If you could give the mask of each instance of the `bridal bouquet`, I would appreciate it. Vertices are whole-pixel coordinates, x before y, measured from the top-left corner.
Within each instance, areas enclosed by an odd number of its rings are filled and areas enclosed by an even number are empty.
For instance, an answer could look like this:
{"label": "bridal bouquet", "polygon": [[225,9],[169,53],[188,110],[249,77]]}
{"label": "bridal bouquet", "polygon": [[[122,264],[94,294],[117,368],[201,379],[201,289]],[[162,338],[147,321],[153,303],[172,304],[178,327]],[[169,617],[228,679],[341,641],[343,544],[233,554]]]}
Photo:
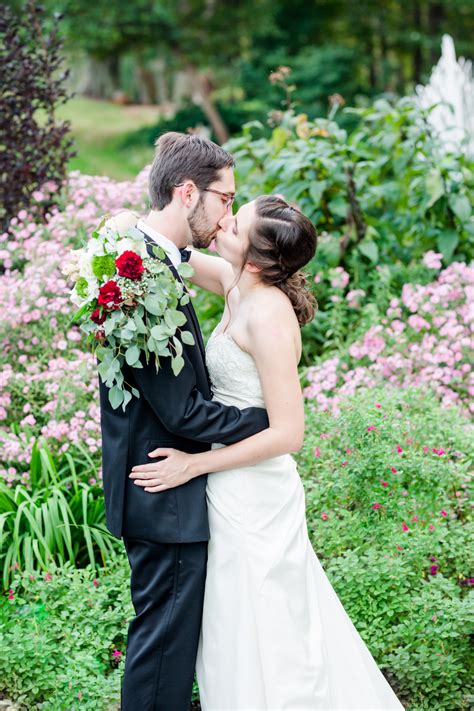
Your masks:
{"label": "bridal bouquet", "polygon": [[[177,376],[184,366],[182,343],[194,345],[193,333],[180,329],[186,324],[186,317],[177,307],[190,301],[182,282],[174,278],[164,260],[164,252],[158,245],[152,249],[158,259],[149,256],[142,233],[122,220],[113,218],[102,222],[82,248],[71,252],[71,259],[62,272],[75,283],[69,298],[79,308],[70,322],[78,322],[92,344],[99,361],[99,375],[109,390],[108,395],[112,408],[117,409],[121,404],[124,411],[133,396],[139,397],[139,391],[126,382],[122,371],[124,363],[133,368],[143,368],[141,356],[143,352],[147,365],[152,356],[158,372],[161,357],[170,357],[173,373]],[[184,263],[178,266],[180,277],[192,276],[190,264]]]}

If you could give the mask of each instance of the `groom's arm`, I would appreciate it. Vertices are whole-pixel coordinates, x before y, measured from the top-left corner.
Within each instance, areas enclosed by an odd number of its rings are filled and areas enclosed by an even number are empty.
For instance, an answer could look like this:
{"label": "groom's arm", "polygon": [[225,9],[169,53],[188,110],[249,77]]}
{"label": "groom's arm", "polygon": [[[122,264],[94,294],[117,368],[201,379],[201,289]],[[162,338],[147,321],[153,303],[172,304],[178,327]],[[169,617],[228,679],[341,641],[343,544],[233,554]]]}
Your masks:
{"label": "groom's arm", "polygon": [[145,398],[156,415],[166,429],[174,434],[200,442],[211,443],[232,444],[268,428],[269,423],[266,410],[252,407],[242,410],[233,406],[227,406],[215,401],[207,400],[197,388],[195,370],[184,349],[183,354],[185,364],[178,376],[174,375],[171,368],[171,358],[161,358],[158,373],[152,360],[147,364],[143,361],[144,369],[130,368],[140,391],[140,396]]}

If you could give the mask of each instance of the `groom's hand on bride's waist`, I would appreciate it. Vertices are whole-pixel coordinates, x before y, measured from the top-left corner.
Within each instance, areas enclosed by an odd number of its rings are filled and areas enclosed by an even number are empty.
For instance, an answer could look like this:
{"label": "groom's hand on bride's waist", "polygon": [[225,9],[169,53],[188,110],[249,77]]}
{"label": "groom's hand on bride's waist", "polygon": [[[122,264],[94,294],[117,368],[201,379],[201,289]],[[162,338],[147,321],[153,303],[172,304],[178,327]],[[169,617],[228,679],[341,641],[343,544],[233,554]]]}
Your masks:
{"label": "groom's hand on bride's waist", "polygon": [[152,493],[156,493],[185,484],[194,476],[191,470],[191,463],[193,455],[170,448],[158,448],[148,453],[148,457],[161,457],[160,461],[145,464],[135,465],[129,475],[135,485],[143,487],[146,492]]}

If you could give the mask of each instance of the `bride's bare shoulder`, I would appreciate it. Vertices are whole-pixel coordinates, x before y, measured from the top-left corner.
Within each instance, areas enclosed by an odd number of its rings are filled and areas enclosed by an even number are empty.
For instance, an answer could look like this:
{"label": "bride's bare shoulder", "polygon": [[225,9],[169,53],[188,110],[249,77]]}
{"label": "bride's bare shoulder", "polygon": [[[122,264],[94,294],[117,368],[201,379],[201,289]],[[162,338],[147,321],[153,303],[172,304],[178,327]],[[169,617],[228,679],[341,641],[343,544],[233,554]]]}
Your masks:
{"label": "bride's bare shoulder", "polygon": [[290,300],[286,294],[277,287],[270,287],[256,290],[249,312],[249,321],[248,325],[250,330],[258,330],[264,327],[267,333],[269,328],[275,330],[286,329],[290,328],[299,330],[297,318]]}

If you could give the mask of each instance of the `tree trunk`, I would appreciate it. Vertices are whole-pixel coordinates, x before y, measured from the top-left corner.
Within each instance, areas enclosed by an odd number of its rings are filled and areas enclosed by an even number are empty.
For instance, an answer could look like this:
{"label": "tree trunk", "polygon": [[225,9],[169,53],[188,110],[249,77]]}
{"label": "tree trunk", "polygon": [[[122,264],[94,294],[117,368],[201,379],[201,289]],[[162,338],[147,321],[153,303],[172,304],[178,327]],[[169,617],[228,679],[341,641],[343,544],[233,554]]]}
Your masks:
{"label": "tree trunk", "polygon": [[201,73],[194,67],[188,67],[188,72],[191,76],[193,89],[193,100],[200,105],[213,130],[218,142],[222,145],[230,138],[228,130],[219,112],[211,98],[211,89],[209,80],[205,75]]}
{"label": "tree trunk", "polygon": [[443,2],[433,0],[429,2],[428,15],[429,36],[432,44],[431,53],[431,63],[432,65],[436,64],[439,58],[442,31],[442,27],[445,17]]}
{"label": "tree trunk", "polygon": [[144,103],[151,104],[157,104],[157,89],[154,75],[152,71],[148,68],[143,60],[139,59],[137,63],[137,72],[144,91]]}
{"label": "tree trunk", "polygon": [[420,5],[420,0],[414,0],[413,5],[413,18],[415,31],[418,36],[413,49],[413,65],[412,69],[413,73],[413,79],[416,84],[420,84],[423,62],[423,58],[421,42],[422,30],[421,10]]}

